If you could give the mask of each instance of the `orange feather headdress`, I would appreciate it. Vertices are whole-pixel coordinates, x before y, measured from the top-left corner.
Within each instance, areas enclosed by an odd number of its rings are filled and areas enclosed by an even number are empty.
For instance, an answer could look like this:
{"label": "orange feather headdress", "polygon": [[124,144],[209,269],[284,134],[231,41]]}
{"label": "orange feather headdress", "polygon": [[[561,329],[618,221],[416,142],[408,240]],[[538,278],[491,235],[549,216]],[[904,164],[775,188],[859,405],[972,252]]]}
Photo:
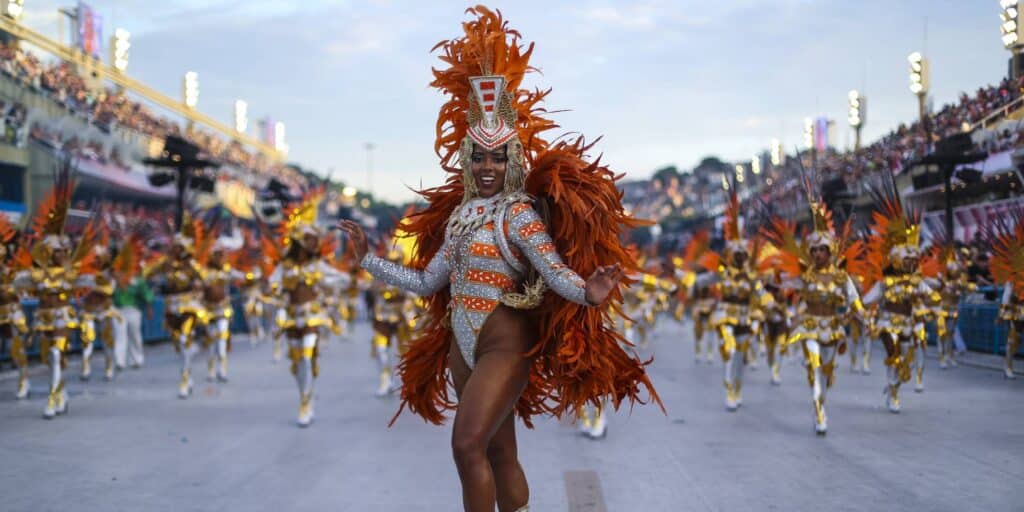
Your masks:
{"label": "orange feather headdress", "polygon": [[987,230],[992,249],[991,272],[997,283],[1009,283],[1017,299],[1024,299],[1024,208],[1018,206],[1010,210],[1005,216],[999,217]]}
{"label": "orange feather headdress", "polygon": [[865,263],[862,274],[864,289],[868,289],[881,279],[887,269],[909,257],[920,257],[920,214],[904,205],[891,174],[884,177],[880,186],[873,187],[871,191],[876,207],[872,215],[871,231],[867,242]]}
{"label": "orange feather headdress", "polygon": [[857,276],[863,273],[863,261],[864,243],[852,237],[852,219],[848,219],[837,228],[834,221],[833,214],[819,194],[813,176],[804,171],[801,163],[803,185],[812,220],[811,231],[801,238],[795,223],[788,220],[774,217],[759,231],[778,251],[763,261],[763,269],[771,268],[792,277],[798,276],[812,266],[811,248],[824,246],[828,248],[832,257],[832,262]]}

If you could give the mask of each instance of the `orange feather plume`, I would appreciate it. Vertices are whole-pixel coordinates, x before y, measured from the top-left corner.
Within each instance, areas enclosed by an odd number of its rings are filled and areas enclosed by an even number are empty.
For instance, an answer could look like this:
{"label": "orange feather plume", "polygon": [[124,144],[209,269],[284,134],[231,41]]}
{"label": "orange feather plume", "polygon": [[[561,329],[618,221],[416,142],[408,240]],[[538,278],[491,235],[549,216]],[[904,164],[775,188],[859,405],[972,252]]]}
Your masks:
{"label": "orange feather plume", "polygon": [[989,238],[992,249],[990,268],[992,274],[997,283],[1010,283],[1018,299],[1024,299],[1024,209],[1014,208],[1004,217],[998,219],[989,229]]}

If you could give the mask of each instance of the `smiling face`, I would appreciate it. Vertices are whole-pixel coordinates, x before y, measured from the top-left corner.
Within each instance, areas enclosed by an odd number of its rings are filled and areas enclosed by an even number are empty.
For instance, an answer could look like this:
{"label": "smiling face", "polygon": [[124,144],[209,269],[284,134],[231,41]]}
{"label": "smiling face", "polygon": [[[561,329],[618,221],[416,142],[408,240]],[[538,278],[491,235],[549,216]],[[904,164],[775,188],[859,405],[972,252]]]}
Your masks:
{"label": "smiling face", "polygon": [[480,197],[485,198],[493,197],[504,189],[505,177],[508,166],[507,144],[493,150],[487,150],[474,143],[471,157],[471,173]]}

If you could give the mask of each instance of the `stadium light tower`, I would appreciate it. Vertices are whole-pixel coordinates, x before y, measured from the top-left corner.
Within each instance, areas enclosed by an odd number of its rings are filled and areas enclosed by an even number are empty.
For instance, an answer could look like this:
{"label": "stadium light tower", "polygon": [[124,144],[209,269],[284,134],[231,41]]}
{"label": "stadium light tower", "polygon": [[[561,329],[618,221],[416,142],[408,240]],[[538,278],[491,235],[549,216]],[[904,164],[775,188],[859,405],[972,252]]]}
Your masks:
{"label": "stadium light tower", "polygon": [[241,99],[235,101],[234,110],[234,127],[236,131],[241,134],[246,133],[248,125],[248,120],[247,103]]}
{"label": "stadium light tower", "polygon": [[848,94],[849,108],[848,123],[855,131],[855,136],[854,151],[859,150],[861,145],[861,129],[865,121],[866,115],[866,98],[860,94],[857,90],[851,90]]}
{"label": "stadium light tower", "polygon": [[110,63],[117,71],[123,73],[126,71],[128,64],[130,44],[130,33],[126,30],[122,28],[117,28],[110,41]]}
{"label": "stadium light tower", "polygon": [[761,174],[761,155],[754,155],[751,160],[751,170],[752,174],[757,175]]}
{"label": "stadium light tower", "polygon": [[288,153],[288,144],[285,140],[285,123],[279,121],[273,124],[273,146],[274,150],[277,150],[282,153]]}
{"label": "stadium light tower", "polygon": [[917,96],[919,104],[919,113],[922,123],[926,123],[926,117],[927,111],[926,104],[926,100],[930,85],[930,72],[928,60],[919,52],[913,52],[908,57],[908,61],[910,65],[910,83],[909,87],[912,93]]}
{"label": "stadium light tower", "polygon": [[774,166],[779,166],[783,164],[784,160],[784,153],[782,149],[782,145],[779,139],[772,139],[770,146],[770,154],[771,164]]}
{"label": "stadium light tower", "polygon": [[24,11],[24,0],[3,0],[0,4],[2,7],[2,14],[7,16],[16,20],[20,19]]}
{"label": "stadium light tower", "polygon": [[1009,64],[1009,75],[1011,79],[1016,79],[1020,76],[1022,67],[1021,58],[1022,48],[1024,48],[1024,29],[1020,22],[1020,2],[1016,0],[1000,0],[1000,25],[1001,39],[1005,48],[1011,51],[1011,56]]}
{"label": "stadium light tower", "polygon": [[185,73],[183,81],[183,100],[186,107],[193,109],[197,106],[199,95],[199,85],[198,74],[194,71],[189,71]]}

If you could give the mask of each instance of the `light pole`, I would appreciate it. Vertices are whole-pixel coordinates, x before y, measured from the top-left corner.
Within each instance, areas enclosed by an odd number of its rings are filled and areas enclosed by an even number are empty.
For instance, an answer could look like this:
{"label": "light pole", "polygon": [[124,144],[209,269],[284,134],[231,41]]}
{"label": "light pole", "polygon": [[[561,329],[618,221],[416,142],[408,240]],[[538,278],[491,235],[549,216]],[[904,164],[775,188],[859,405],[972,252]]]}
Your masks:
{"label": "light pole", "polygon": [[247,102],[240,99],[235,101],[234,110],[234,127],[236,132],[240,134],[245,134],[248,126],[248,115]]}
{"label": "light pole", "polygon": [[1011,79],[1015,80],[1020,77],[1021,66],[1020,62],[1022,45],[1024,45],[1024,27],[1021,27],[1019,16],[1020,4],[1019,0],[1000,0],[1000,25],[1001,39],[1004,47],[1010,51],[1011,55],[1008,74]]}
{"label": "light pole", "polygon": [[117,28],[111,38],[109,46],[110,52],[110,63],[113,68],[122,73],[126,72],[129,58],[130,40],[130,33],[126,30],[122,28]]}
{"label": "light pole", "polygon": [[866,113],[866,98],[860,94],[857,90],[852,90],[848,93],[849,107],[848,123],[854,129],[855,133],[854,151],[858,151],[861,146],[861,129],[865,121]]}
{"label": "light pole", "polygon": [[772,166],[778,166],[783,165],[785,157],[781,142],[778,138],[772,138],[770,145],[770,157]]}
{"label": "light pole", "polygon": [[[189,71],[184,74],[182,85],[182,98],[183,102],[188,109],[193,109],[197,106],[199,95],[199,87],[198,74],[194,71]],[[187,122],[187,127],[186,131],[190,133],[193,128],[193,122],[190,118]]]}
{"label": "light pole", "polygon": [[364,146],[367,153],[367,166],[366,175],[367,191],[369,195],[373,196],[373,166],[372,153],[376,146],[371,142],[367,142]]}
{"label": "light pole", "polygon": [[927,113],[926,100],[930,85],[930,70],[928,60],[919,52],[913,52],[908,57],[908,61],[910,65],[910,83],[909,87],[912,93],[916,95],[918,99],[920,121],[926,125],[927,119]]}
{"label": "light pole", "polygon": [[0,4],[2,8],[1,14],[8,16],[16,20],[20,19],[24,11],[24,0],[3,0]]}
{"label": "light pole", "polygon": [[805,145],[810,153],[811,157],[811,167],[816,169],[816,158],[815,129],[815,123],[813,119],[809,117],[804,119],[804,139]]}
{"label": "light pole", "polygon": [[287,154],[289,147],[286,141],[286,135],[285,124],[279,121],[274,124],[274,149],[283,155]]}

